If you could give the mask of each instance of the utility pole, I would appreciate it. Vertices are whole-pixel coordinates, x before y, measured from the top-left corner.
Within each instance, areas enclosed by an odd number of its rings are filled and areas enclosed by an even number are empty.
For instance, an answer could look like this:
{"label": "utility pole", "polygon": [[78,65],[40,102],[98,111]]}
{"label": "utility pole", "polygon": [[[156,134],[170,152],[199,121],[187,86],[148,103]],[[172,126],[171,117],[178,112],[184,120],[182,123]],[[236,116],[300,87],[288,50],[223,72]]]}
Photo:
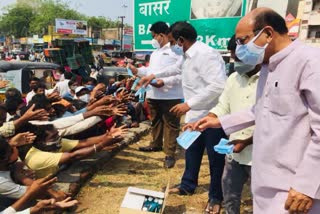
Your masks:
{"label": "utility pole", "polygon": [[123,48],[123,33],[124,23],[123,25],[125,16],[118,16],[120,17],[117,17],[121,19],[121,34],[120,38],[121,44],[120,49],[122,52]]}

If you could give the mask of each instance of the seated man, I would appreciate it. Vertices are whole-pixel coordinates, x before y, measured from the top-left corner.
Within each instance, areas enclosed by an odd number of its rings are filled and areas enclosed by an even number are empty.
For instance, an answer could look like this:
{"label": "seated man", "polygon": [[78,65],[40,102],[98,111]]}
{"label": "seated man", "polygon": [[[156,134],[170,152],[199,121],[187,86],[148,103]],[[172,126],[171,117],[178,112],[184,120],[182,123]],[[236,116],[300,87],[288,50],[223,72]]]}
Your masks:
{"label": "seated man", "polygon": [[[19,152],[20,157],[30,169],[34,170],[37,178],[45,177],[49,174],[54,174],[58,172],[60,166],[64,164],[68,164],[87,157],[102,150],[104,148],[112,145],[121,141],[125,130],[124,127],[116,128],[114,127],[102,135],[81,140],[69,140],[60,137],[57,129],[52,124],[46,125],[35,125],[29,124],[26,129],[37,136],[32,146],[28,145],[23,147],[20,147]],[[33,124],[43,124],[42,121],[33,121]]]}
{"label": "seated man", "polygon": [[[13,200],[21,198],[25,194],[29,187],[34,182],[33,177],[33,172],[29,170],[25,170],[23,162],[18,162],[18,151],[15,146],[20,147],[32,143],[35,138],[34,134],[26,133],[19,133],[8,141],[4,137],[0,136],[0,206],[5,206],[12,201],[8,200],[13,198]],[[42,198],[48,195],[57,199],[65,199],[65,194],[59,190],[58,192],[51,189],[46,189],[48,190],[42,193]]]}

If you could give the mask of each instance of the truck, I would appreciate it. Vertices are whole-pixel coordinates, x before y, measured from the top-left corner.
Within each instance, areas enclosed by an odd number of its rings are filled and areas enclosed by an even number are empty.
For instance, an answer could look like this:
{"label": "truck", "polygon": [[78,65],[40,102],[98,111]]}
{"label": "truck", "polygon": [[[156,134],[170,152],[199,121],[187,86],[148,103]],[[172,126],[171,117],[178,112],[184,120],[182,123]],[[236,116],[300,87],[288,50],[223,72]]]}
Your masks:
{"label": "truck", "polygon": [[91,71],[89,65],[94,65],[94,58],[91,47],[88,40],[80,39],[57,39],[52,42],[53,48],[44,49],[44,53],[48,61],[54,63],[58,64],[62,66],[66,66],[76,73],[83,77],[87,77],[88,75],[87,73]]}

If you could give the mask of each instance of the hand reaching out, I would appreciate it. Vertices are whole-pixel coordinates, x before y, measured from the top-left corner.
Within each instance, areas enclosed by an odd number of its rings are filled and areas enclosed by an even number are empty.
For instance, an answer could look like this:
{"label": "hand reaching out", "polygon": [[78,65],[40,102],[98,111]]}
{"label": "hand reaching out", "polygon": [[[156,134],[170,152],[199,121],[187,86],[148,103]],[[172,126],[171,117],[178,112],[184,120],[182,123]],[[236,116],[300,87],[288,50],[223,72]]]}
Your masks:
{"label": "hand reaching out", "polygon": [[40,179],[35,180],[29,187],[27,191],[27,194],[29,194],[33,196],[33,197],[37,197],[37,196],[42,194],[52,187],[52,186],[57,180],[57,178],[56,177],[52,178],[52,175],[49,175],[45,177]]}
{"label": "hand reaching out", "polygon": [[45,212],[46,211],[57,209],[64,209],[69,208],[74,206],[79,203],[78,202],[77,200],[71,200],[71,198],[69,197],[64,200],[57,203],[55,199],[48,199],[39,201],[35,206],[30,209],[30,213],[33,214],[40,214]]}
{"label": "hand reaching out", "polygon": [[125,133],[126,135],[127,130],[128,130],[126,125],[121,126],[117,128],[116,129],[116,125],[113,125],[108,133],[110,135],[114,138],[122,138]]}
{"label": "hand reaching out", "polygon": [[9,141],[10,146],[17,147],[29,144],[32,144],[36,137],[37,136],[32,133],[28,132],[23,132],[25,133],[20,133],[11,138]]}
{"label": "hand reaching out", "polygon": [[34,120],[48,120],[49,118],[49,113],[48,113],[43,109],[34,110],[35,106],[35,104],[33,104],[25,113],[22,117],[23,119],[27,121]]}

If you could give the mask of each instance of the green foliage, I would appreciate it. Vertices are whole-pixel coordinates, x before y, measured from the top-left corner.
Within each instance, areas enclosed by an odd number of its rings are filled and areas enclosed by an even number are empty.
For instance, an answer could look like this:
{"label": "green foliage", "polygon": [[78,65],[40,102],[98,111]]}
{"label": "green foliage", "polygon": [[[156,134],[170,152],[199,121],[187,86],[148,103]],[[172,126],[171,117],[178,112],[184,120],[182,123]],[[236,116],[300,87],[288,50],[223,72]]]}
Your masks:
{"label": "green foliage", "polygon": [[55,25],[55,19],[57,18],[79,20],[84,20],[88,21],[88,26],[93,28],[93,30],[100,30],[104,28],[108,28],[117,27],[119,23],[105,18],[106,17],[88,17],[80,13],[73,9],[71,9],[67,3],[60,0],[17,0],[17,3],[11,6],[6,8],[3,14],[0,18],[0,34],[8,35],[12,35],[16,37],[24,37],[29,36],[33,34],[37,34],[41,36],[48,33],[48,25]]}
{"label": "green foliage", "polygon": [[27,35],[29,30],[30,24],[33,20],[34,16],[33,10],[30,6],[24,5],[20,5],[12,8],[9,8],[7,13],[4,13],[2,17],[0,19],[0,33],[4,35],[13,35],[16,37],[23,37]]}
{"label": "green foliage", "polygon": [[33,22],[30,24],[30,28],[33,33],[36,34],[43,34],[48,33],[47,29],[49,25],[54,25],[55,23],[55,18],[72,19],[78,20],[82,20],[86,18],[85,16],[72,9],[70,9],[66,3],[61,3],[56,1],[50,0],[44,0],[40,5],[37,10],[38,11],[35,17]]}

